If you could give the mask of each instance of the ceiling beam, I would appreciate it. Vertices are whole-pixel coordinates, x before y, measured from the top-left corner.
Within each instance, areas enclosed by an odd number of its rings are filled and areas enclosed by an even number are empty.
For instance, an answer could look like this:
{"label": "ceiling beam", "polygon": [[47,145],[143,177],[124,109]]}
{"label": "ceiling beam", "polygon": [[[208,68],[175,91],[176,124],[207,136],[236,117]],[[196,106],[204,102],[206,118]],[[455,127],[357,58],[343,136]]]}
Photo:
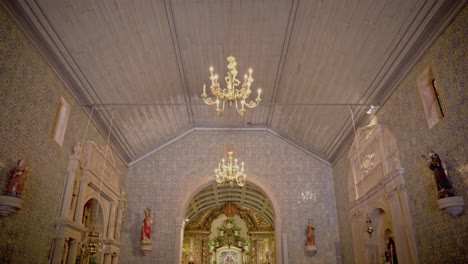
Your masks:
{"label": "ceiling beam", "polygon": [[184,62],[182,58],[180,46],[179,42],[179,38],[175,21],[171,0],[164,0],[164,5],[166,9],[166,14],[168,23],[170,29],[174,52],[177,60],[177,65],[178,67],[180,80],[184,96],[185,106],[186,104],[187,113],[190,125],[194,125],[194,112],[191,103],[188,80],[185,71],[185,66]]}
{"label": "ceiling beam", "polygon": [[[277,102],[278,93],[283,73],[283,70],[286,62],[289,46],[291,40],[297,13],[298,5],[299,0],[292,0],[287,27],[283,42],[283,47],[281,52],[280,59],[277,70],[273,89],[272,94],[271,102]],[[267,121],[267,126],[271,127],[272,119],[273,121],[274,109],[275,111],[274,105],[271,105],[268,112]]]}

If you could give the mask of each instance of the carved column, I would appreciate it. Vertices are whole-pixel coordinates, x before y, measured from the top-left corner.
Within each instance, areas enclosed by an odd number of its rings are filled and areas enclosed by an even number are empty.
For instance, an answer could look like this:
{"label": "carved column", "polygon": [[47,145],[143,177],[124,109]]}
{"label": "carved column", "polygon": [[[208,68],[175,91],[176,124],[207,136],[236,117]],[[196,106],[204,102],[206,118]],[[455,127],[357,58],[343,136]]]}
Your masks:
{"label": "carved column", "polygon": [[275,236],[274,234],[275,240],[275,245],[274,243],[275,251],[275,255],[271,256],[274,258],[274,263],[281,263],[283,258],[283,253],[281,237],[282,220],[277,218],[275,218]]}
{"label": "carved column", "polygon": [[114,239],[115,228],[116,220],[115,215],[116,217],[116,206],[115,202],[112,202],[110,207],[109,224],[108,222],[107,238],[110,239]]}
{"label": "carved column", "polygon": [[103,263],[106,264],[110,264],[112,263],[112,259],[111,254],[104,254],[104,258]]}
{"label": "carved column", "polygon": [[79,154],[81,149],[80,145],[76,145],[74,148],[74,154],[70,155],[69,157],[69,161],[67,170],[66,181],[64,188],[60,217],[64,219],[68,216],[72,199],[74,182],[75,178],[75,172],[78,166],[79,158]]}
{"label": "carved column", "polygon": [[63,238],[56,238],[55,241],[53,254],[51,263],[61,263],[62,261],[62,256],[63,250],[65,243],[65,238],[61,237]]}
{"label": "carved column", "polygon": [[208,254],[207,241],[208,239],[207,235],[203,235],[201,238],[201,251],[202,263],[207,263],[207,252]]}
{"label": "carved column", "polygon": [[179,250],[177,257],[174,262],[175,263],[177,264],[182,263],[182,256],[183,240],[185,224],[185,218],[179,217],[178,216],[175,220],[176,230],[176,243],[175,248]]}
{"label": "carved column", "polygon": [[78,241],[74,239],[69,242],[69,251],[66,264],[74,264],[76,263],[76,259],[78,248]]}
{"label": "carved column", "polygon": [[88,177],[84,176],[82,176],[80,180],[79,193],[78,191],[77,204],[74,219],[75,222],[82,224],[83,213],[85,202],[85,191],[88,184]]}
{"label": "carved column", "polygon": [[359,210],[355,210],[351,215],[351,230],[353,235],[354,251],[355,259],[356,263],[365,263],[365,258],[364,260],[363,252],[365,252],[364,245],[364,235],[366,235],[367,234],[363,231],[365,230],[364,223],[365,219],[361,216],[363,215],[361,211]]}
{"label": "carved column", "polygon": [[119,264],[119,255],[115,255],[113,256],[112,257],[112,264]]}
{"label": "carved column", "polygon": [[118,241],[120,241],[121,231],[122,220],[123,216],[125,203],[125,199],[121,198],[123,199],[119,200],[119,204],[118,208],[117,217],[116,221],[115,234],[114,238]]}

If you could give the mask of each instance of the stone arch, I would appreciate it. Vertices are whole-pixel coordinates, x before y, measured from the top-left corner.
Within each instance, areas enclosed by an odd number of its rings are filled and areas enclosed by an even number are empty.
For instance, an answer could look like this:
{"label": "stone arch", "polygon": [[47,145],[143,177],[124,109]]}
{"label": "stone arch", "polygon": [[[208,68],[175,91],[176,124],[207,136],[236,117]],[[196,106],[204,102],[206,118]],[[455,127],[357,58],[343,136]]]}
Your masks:
{"label": "stone arch", "polygon": [[[102,234],[104,234],[105,226],[104,207],[103,209],[102,204],[98,199],[98,197],[92,197],[88,199],[84,205],[83,212],[83,221],[85,225],[88,229],[93,227],[89,225],[93,225],[96,229],[96,231]],[[85,218],[86,211],[86,207],[91,209],[91,219],[89,224],[87,225]]]}
{"label": "stone arch", "polygon": [[[180,199],[180,204],[178,212],[174,217],[176,228],[176,243],[175,241],[176,254],[174,263],[179,264],[182,260],[182,256],[183,236],[184,232],[186,211],[192,199],[203,189],[213,184],[214,179],[210,177],[204,177],[190,185],[189,189],[182,193],[186,194]],[[277,242],[275,245],[275,257],[278,263],[282,263],[282,221],[279,204],[270,188],[269,188],[254,175],[250,175],[245,182],[255,187],[262,191],[269,200],[272,206],[274,213],[274,219],[275,237]]]}
{"label": "stone arch", "polygon": [[[373,223],[372,223],[375,229],[374,233],[371,239],[369,239],[369,244],[372,244],[375,249],[375,254],[377,257],[373,259],[367,259],[367,263],[375,263],[379,262],[384,255],[385,249],[385,240],[389,238],[389,234],[393,234],[394,226],[393,228],[392,218],[389,209],[386,205],[381,207],[375,207],[369,212],[371,220],[372,218]],[[388,208],[384,209],[383,207]]]}

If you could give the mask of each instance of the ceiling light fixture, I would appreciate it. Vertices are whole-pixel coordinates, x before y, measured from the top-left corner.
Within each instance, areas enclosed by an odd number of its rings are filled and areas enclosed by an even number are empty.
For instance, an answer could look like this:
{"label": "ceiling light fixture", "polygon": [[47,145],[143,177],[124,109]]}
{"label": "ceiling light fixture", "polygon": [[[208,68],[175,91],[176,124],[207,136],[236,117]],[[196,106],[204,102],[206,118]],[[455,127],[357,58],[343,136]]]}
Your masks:
{"label": "ceiling light fixture", "polygon": [[232,151],[228,151],[227,163],[224,158],[216,170],[215,168],[215,178],[217,183],[222,184],[227,180],[232,188],[235,180],[239,186],[244,186],[246,178],[246,174],[244,172],[244,162],[241,162],[241,167],[239,167],[237,158],[235,159],[233,164],[233,156],[232,158],[233,153]]}
{"label": "ceiling light fixture", "polygon": [[366,112],[367,114],[372,115],[376,113],[378,111],[379,107],[379,106],[370,105],[368,111]]}
{"label": "ceiling light fixture", "polygon": [[[230,56],[226,59],[229,62],[227,67],[228,69],[225,79],[228,88],[221,88],[218,79],[218,75],[213,73],[213,67],[210,67],[210,75],[211,84],[210,88],[212,93],[216,98],[213,102],[212,98],[207,96],[206,91],[206,84],[203,85],[203,89],[202,98],[207,105],[216,105],[216,111],[218,115],[222,115],[224,111],[226,102],[231,106],[235,102],[236,109],[242,117],[245,111],[245,106],[249,108],[253,108],[257,107],[260,101],[261,89],[258,89],[256,101],[245,102],[251,93],[250,87],[254,80],[252,77],[252,69],[249,69],[249,74],[244,74],[244,81],[240,89],[235,88],[240,85],[240,80],[236,79],[237,73],[235,57]],[[238,106],[238,100],[240,100],[240,110]],[[222,104],[222,108],[220,108],[220,104]]]}
{"label": "ceiling light fixture", "polygon": [[368,216],[370,215],[367,215],[367,219],[366,221],[367,227],[366,231],[368,234],[370,239],[371,237],[372,239],[372,233],[374,232],[374,228],[372,226],[372,222],[370,217]]}

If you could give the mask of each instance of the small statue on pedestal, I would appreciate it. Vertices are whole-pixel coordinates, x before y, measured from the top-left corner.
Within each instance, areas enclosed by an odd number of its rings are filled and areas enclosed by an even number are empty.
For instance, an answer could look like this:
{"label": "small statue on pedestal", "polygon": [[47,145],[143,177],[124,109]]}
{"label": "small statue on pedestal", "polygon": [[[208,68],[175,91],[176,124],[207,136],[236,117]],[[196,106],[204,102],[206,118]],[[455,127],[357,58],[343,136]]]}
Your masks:
{"label": "small statue on pedestal", "polygon": [[306,246],[314,246],[315,244],[315,229],[312,223],[312,219],[309,219],[309,223],[306,228],[307,239],[306,242]]}
{"label": "small statue on pedestal", "polygon": [[[463,196],[455,196],[454,193],[451,182],[447,176],[447,173],[438,154],[431,150],[428,154],[431,160],[428,163],[429,168],[434,172],[434,176],[438,193],[438,198],[437,203],[440,209],[444,210],[451,215],[455,217],[459,216],[462,212],[464,207],[464,201]],[[422,156],[427,160],[428,160],[423,154]]]}
{"label": "small statue on pedestal", "polygon": [[10,171],[10,182],[7,188],[6,194],[12,196],[21,197],[21,195],[24,189],[26,179],[28,178],[29,174],[28,166],[27,168],[25,160],[19,159],[15,167],[13,167]]}
{"label": "small statue on pedestal", "polygon": [[145,217],[143,220],[142,225],[140,236],[140,243],[141,241],[140,249],[144,256],[152,250],[151,243],[151,225],[153,224],[153,220],[151,218],[151,213],[150,209],[146,208],[144,209]]}
{"label": "small statue on pedestal", "polygon": [[438,199],[455,196],[454,195],[452,191],[452,186],[443,167],[441,160],[438,154],[431,150],[428,154],[431,160],[429,161],[428,165],[430,169],[434,172],[434,178],[436,182],[436,186],[438,191]]}
{"label": "small statue on pedestal", "polygon": [[[24,160],[20,160],[15,164],[17,165],[10,170],[10,176],[9,183],[5,185],[6,189],[4,195],[0,195],[0,216],[8,216],[13,213],[21,209],[24,201],[21,197],[22,192],[23,193],[25,182],[29,175],[29,171]],[[4,164],[0,162],[0,168],[4,168]]]}
{"label": "small statue on pedestal", "polygon": [[312,219],[309,219],[309,222],[305,229],[307,237],[306,242],[306,251],[312,256],[316,254],[317,250],[316,246],[315,245],[315,229],[313,225]]}

